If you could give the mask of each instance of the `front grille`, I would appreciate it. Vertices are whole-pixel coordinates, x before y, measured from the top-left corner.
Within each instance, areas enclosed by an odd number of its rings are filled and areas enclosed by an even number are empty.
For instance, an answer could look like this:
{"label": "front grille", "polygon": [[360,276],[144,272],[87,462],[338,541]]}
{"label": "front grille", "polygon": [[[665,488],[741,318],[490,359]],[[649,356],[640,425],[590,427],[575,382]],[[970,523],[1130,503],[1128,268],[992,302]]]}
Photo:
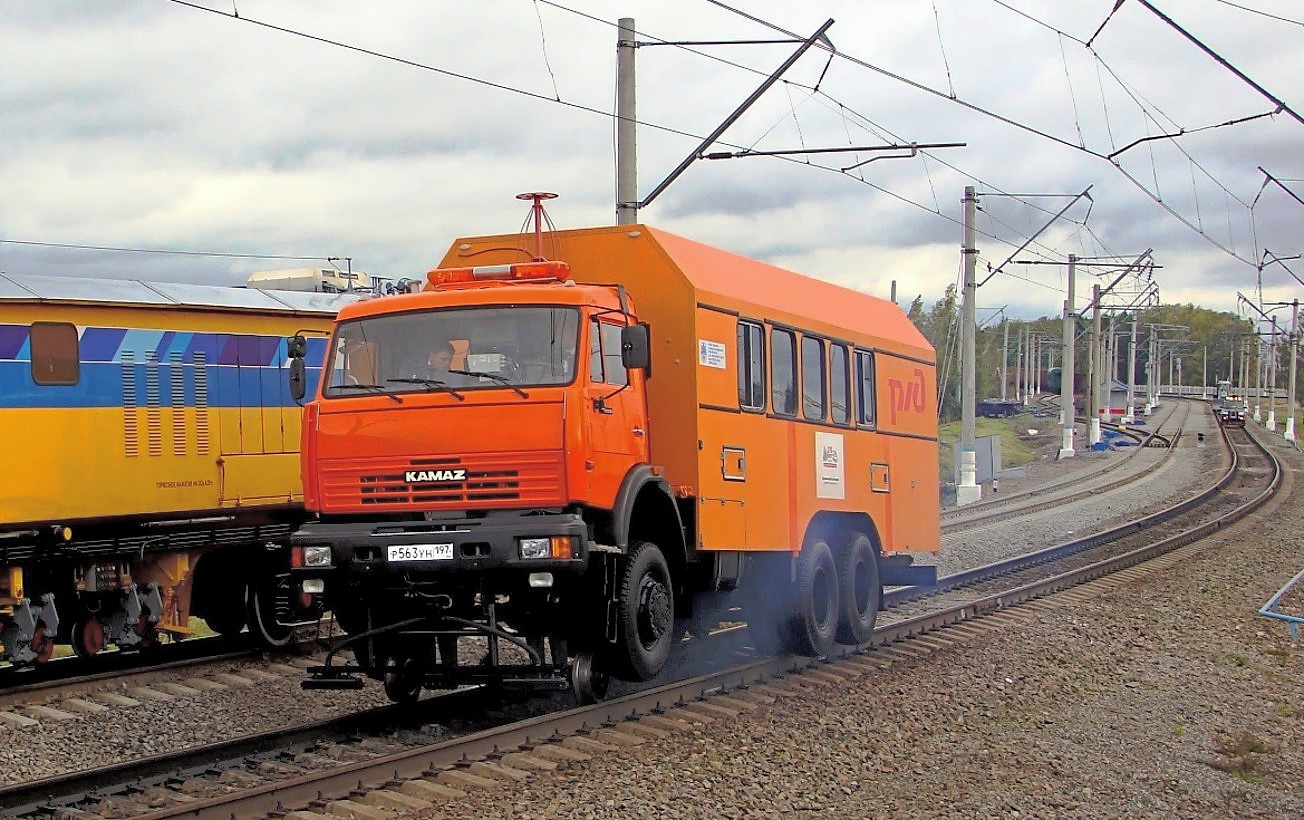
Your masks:
{"label": "front grille", "polygon": [[[323,467],[321,487],[327,511],[415,507],[423,508],[470,509],[528,505],[554,506],[564,503],[562,453],[525,453],[478,454],[452,458],[376,459],[350,459]],[[457,481],[407,482],[407,471],[451,471],[465,470],[465,479]]]}

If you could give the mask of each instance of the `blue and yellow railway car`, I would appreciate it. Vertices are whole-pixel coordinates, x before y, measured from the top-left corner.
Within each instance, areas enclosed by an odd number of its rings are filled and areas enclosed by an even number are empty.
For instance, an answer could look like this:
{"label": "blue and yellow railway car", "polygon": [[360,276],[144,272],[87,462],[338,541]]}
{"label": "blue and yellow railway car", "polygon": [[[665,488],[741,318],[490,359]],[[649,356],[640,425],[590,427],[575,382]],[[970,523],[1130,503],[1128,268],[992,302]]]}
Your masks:
{"label": "blue and yellow railway car", "polygon": [[245,625],[272,644],[288,639],[288,624],[312,610],[312,596],[288,587],[288,535],[303,519],[298,450],[302,413],[288,393],[285,337],[307,331],[310,381],[315,379],[326,346],[324,337],[339,306],[357,298],[348,295],[0,274],[0,425],[4,438],[0,476],[0,662],[38,663],[49,657],[56,642],[68,642],[79,655],[93,654],[111,643],[121,648],[150,646],[161,633],[184,637],[193,613],[221,633],[239,632]]}

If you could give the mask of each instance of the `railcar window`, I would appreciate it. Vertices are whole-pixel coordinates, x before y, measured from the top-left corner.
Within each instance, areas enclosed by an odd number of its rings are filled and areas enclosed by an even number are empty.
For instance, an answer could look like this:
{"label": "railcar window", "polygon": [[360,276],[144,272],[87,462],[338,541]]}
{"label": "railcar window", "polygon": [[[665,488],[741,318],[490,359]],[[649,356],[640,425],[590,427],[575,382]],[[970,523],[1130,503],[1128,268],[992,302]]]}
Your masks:
{"label": "railcar window", "polygon": [[621,356],[621,326],[602,322],[595,318],[590,321],[590,382],[623,385],[628,384],[628,375]]}
{"label": "railcar window", "polygon": [[30,343],[32,378],[37,385],[62,386],[76,385],[79,379],[79,356],[77,327],[69,323],[42,323],[31,325]]}
{"label": "railcar window", "polygon": [[771,399],[772,411],[779,415],[795,416],[797,411],[795,349],[795,338],[791,332],[772,328],[770,337],[771,355]]}
{"label": "railcar window", "polygon": [[875,363],[872,353],[859,350],[855,352],[857,376],[857,422],[863,426],[872,427],[876,425]]}
{"label": "railcar window", "polygon": [[830,347],[831,410],[831,419],[834,423],[843,424],[849,424],[851,416],[849,401],[849,364],[846,347],[835,344]]}
{"label": "railcar window", "polygon": [[590,320],[590,381],[596,383],[603,383],[603,363],[601,334],[599,328],[599,320],[595,318]]}
{"label": "railcar window", "polygon": [[740,321],[737,326],[738,397],[740,409],[755,411],[763,411],[765,407],[765,385],[763,332],[761,326],[751,322]]}
{"label": "railcar window", "polygon": [[827,382],[823,340],[811,337],[802,337],[802,389],[803,397],[802,408],[804,417],[813,420],[824,420],[826,416],[826,406]]}
{"label": "railcar window", "polygon": [[604,379],[606,383],[614,385],[628,385],[628,375],[622,359],[621,333],[622,327],[618,325],[600,322]]}

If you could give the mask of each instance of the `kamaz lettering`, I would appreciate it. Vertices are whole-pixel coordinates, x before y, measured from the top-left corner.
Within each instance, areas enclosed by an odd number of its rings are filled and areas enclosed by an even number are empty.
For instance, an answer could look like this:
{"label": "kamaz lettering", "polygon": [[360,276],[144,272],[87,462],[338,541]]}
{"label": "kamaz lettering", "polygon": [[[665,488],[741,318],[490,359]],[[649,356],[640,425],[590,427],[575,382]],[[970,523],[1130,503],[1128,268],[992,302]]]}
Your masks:
{"label": "kamaz lettering", "polygon": [[438,482],[458,482],[466,480],[466,469],[454,469],[411,471],[405,471],[405,481],[409,483]]}

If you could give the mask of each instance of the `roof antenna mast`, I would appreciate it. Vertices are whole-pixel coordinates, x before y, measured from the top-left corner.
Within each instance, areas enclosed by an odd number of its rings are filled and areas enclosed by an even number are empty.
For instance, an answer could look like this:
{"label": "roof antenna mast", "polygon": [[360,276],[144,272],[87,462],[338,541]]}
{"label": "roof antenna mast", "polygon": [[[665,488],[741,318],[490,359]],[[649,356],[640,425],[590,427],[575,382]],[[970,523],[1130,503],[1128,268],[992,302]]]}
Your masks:
{"label": "roof antenna mast", "polygon": [[535,251],[531,261],[546,261],[542,251],[542,237],[543,225],[545,221],[550,231],[555,232],[556,228],[543,206],[543,201],[557,198],[559,194],[546,192],[528,192],[516,195],[517,200],[532,201],[531,211],[526,220],[526,226],[532,219],[534,226]]}

